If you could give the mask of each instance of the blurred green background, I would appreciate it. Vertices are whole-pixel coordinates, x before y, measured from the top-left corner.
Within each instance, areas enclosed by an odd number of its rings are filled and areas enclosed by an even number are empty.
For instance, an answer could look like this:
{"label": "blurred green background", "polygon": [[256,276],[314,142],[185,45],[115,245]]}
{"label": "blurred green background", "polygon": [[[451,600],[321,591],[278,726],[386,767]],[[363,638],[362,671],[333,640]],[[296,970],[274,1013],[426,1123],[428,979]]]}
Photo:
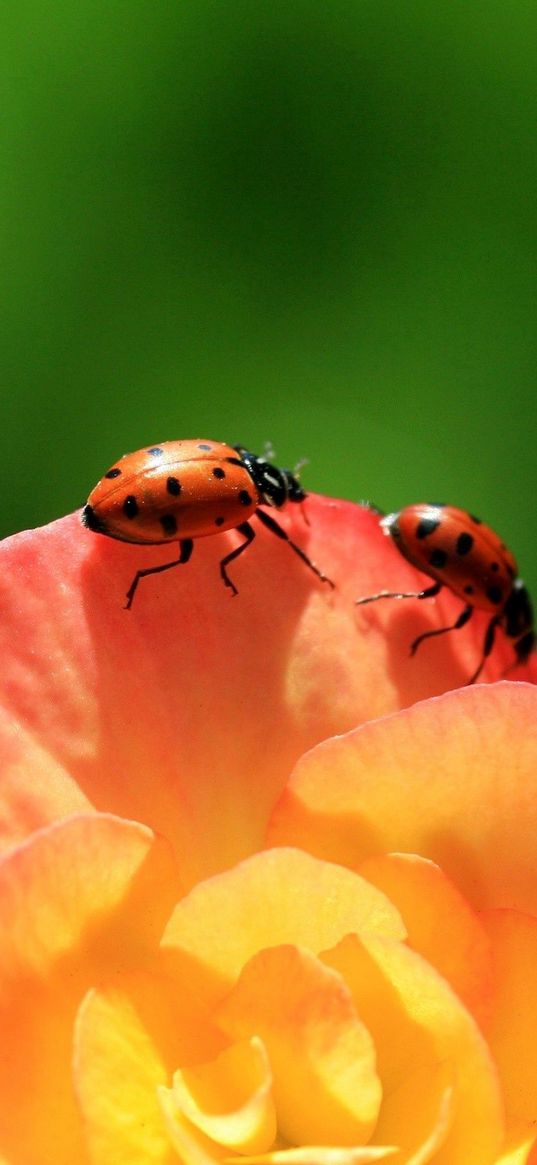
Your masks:
{"label": "blurred green background", "polygon": [[381,0],[235,0],[68,0],[20,0],[2,11],[1,229],[2,535],[47,521],[82,504],[92,486],[117,455],[160,440],[201,435],[261,449],[270,439],[282,465],[308,456],[305,487],[355,499],[369,497],[388,510],[412,500],[450,500],[483,515],[511,543],[527,579],[537,592],[536,486],[537,9],[533,1]]}

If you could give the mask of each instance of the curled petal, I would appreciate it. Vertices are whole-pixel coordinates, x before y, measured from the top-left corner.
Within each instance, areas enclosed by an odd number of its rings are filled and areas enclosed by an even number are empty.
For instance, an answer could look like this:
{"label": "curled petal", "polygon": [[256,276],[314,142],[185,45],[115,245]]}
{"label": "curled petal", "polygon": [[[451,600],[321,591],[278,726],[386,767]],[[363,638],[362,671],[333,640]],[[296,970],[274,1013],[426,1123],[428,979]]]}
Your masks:
{"label": "curled petal", "polygon": [[[351,990],[357,1010],[373,1037],[385,1096],[372,1143],[399,1145],[404,1163],[423,1160],[422,1145],[442,1145],[448,1165],[468,1165],[468,1144],[472,1146],[472,1165],[491,1165],[501,1148],[504,1130],[502,1102],[494,1063],[478,1027],[446,983],[428,963],[403,944],[386,939],[348,936],[332,952],[326,952],[322,959],[339,970]],[[414,1103],[406,1103],[414,1093]],[[421,1122],[430,1121],[429,1129]]]}
{"label": "curled petal", "polygon": [[277,1127],[272,1091],[272,1073],[263,1041],[254,1036],[230,1045],[212,1062],[176,1072],[174,1076],[171,1101],[183,1115],[210,1140],[227,1149],[250,1155],[263,1152],[271,1147],[276,1137]]}
{"label": "curled petal", "polygon": [[375,1068],[375,1053],[371,1037],[356,1015],[350,992],[341,977],[308,952],[292,946],[279,946],[260,952],[247,963],[236,985],[218,1010],[218,1020],[226,1032],[236,1038],[259,1032],[267,1050],[271,1066],[279,1134],[293,1145],[326,1142],[351,1146],[367,1143],[377,1120],[381,1101],[381,1085]]}

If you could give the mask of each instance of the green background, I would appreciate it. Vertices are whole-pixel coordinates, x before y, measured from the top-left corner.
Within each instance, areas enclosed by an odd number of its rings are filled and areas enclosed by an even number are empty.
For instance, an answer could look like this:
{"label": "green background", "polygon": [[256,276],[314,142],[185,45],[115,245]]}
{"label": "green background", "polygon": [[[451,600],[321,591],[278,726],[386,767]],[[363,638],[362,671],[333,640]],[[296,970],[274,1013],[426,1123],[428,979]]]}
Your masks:
{"label": "green background", "polygon": [[370,498],[387,510],[416,500],[449,500],[482,515],[511,543],[527,580],[537,589],[535,530],[536,439],[537,9],[533,0],[444,2],[224,0],[19,2],[2,9],[2,108],[0,161],[2,445],[1,534],[42,523],[79,506],[104,470],[122,453],[165,439],[198,436],[244,443],[259,453],[270,439],[282,465],[308,457],[304,486],[353,499]]}

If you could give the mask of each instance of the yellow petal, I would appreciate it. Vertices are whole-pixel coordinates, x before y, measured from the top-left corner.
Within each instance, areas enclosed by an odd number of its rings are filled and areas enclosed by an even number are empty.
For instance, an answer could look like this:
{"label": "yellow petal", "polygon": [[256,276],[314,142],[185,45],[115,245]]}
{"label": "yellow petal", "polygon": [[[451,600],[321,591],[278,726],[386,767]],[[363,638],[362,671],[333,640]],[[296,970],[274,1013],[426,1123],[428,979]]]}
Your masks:
{"label": "yellow petal", "polygon": [[394,1146],[379,1147],[375,1146],[348,1147],[314,1146],[309,1145],[305,1147],[277,1150],[267,1154],[229,1159],[236,1165],[373,1165],[377,1162],[392,1157],[398,1152]]}
{"label": "yellow petal", "polygon": [[91,1165],[176,1165],[157,1098],[156,1088],[167,1081],[165,1066],[129,998],[118,990],[89,991],[80,1008],[75,1030],[74,1072],[76,1092],[84,1120],[87,1149]]}
{"label": "yellow petal", "polygon": [[495,973],[495,991],[494,1010],[487,1032],[487,1038],[500,1072],[507,1111],[511,1116],[537,1121],[537,919],[511,911],[485,911],[483,920],[492,944]]}
{"label": "yellow petal", "polygon": [[[490,1165],[499,1151],[503,1137],[503,1110],[495,1066],[478,1026],[440,975],[415,952],[401,943],[364,936],[361,941],[355,936],[349,936],[322,958],[338,969],[351,989],[357,1010],[373,1037],[385,1097],[373,1139],[374,1143],[399,1144],[404,1152],[400,1162],[410,1162],[428,1135],[434,1135],[434,1121],[442,1120],[442,1096],[446,1091],[446,1079],[453,1088],[453,1118],[441,1159],[454,1165]],[[423,1070],[423,1087],[427,1089],[428,1067],[430,1071],[430,1093],[424,1092],[419,1102],[409,1107],[397,1104],[398,1089],[412,1089],[412,1077],[419,1069]],[[428,1113],[433,1124],[428,1133],[423,1126],[421,1116]]]}
{"label": "yellow petal", "polygon": [[272,1076],[267,1055],[262,1041],[255,1036],[248,1040],[239,1041],[226,1049],[212,1062],[176,1072],[173,1079],[172,1101],[187,1119],[218,1145],[243,1153],[262,1153],[273,1145],[277,1131],[275,1110],[272,1098]]}
{"label": "yellow petal", "polygon": [[0,1025],[2,1033],[2,1053],[0,1057],[0,1144],[8,1159],[25,1162],[54,1161],[54,1165],[69,1165],[82,1159],[80,1122],[73,1095],[71,1073],[72,1025],[81,996],[96,979],[148,958],[153,951],[175,888],[175,873],[168,846],[143,826],[104,815],[94,814],[67,819],[38,832],[0,861]]}
{"label": "yellow petal", "polygon": [[455,886],[435,863],[414,855],[404,854],[388,854],[369,859],[360,868],[360,873],[386,894],[400,912],[407,930],[409,946],[424,956],[450,984],[482,1026],[490,1013],[493,984],[490,942],[478,917]]}
{"label": "yellow petal", "polygon": [[300,850],[278,849],[259,853],[236,867],[201,884],[177,905],[164,934],[163,948],[174,974],[195,982],[208,998],[217,999],[236,978],[245,962],[261,948],[289,942],[317,951],[333,945],[347,932],[367,932],[403,937],[404,931],[397,911],[380,891],[355,874],[341,867],[316,860]]}
{"label": "yellow petal", "polygon": [[313,955],[288,944],[260,952],[247,963],[237,983],[218,1010],[218,1020],[226,1032],[235,1038],[244,1038],[254,1033],[261,1037],[268,1053],[273,1076],[273,1088],[280,1136],[293,1145],[331,1143],[338,1146],[366,1144],[377,1120],[381,1098],[381,1087],[375,1065],[375,1052],[370,1035],[356,1013],[350,993],[340,975],[326,967]]}

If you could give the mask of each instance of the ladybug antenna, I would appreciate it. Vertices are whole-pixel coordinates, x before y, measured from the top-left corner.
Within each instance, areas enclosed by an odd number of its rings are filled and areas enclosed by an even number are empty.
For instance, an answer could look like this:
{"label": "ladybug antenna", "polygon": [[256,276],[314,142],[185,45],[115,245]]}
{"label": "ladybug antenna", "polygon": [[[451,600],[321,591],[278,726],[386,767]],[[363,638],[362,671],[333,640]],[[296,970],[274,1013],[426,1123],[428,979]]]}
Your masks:
{"label": "ladybug antenna", "polygon": [[309,464],[309,458],[303,456],[295,465],[293,471],[293,476],[299,479],[300,477],[300,472],[303,468]]}
{"label": "ladybug antenna", "polygon": [[266,441],[264,444],[264,458],[268,461],[274,461],[276,457],[276,453],[273,445],[271,441]]}

